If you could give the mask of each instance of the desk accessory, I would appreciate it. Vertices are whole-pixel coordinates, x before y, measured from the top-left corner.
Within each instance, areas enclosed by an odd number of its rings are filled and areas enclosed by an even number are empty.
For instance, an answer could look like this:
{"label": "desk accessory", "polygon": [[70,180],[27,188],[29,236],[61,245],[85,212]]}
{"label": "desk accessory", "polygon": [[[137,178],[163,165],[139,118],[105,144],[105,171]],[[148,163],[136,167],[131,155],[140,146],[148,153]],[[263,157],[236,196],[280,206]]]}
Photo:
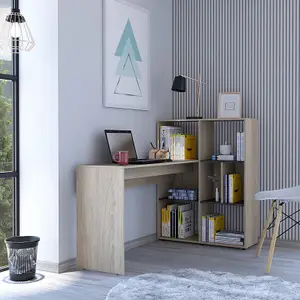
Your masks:
{"label": "desk accessory", "polygon": [[162,159],[164,160],[169,159],[170,155],[168,150],[162,149],[161,149],[157,151],[156,155],[156,159]]}
{"label": "desk accessory", "polygon": [[241,92],[227,92],[225,93],[219,93],[218,106],[218,118],[225,118],[223,119],[230,118],[241,118],[242,110]]}
{"label": "desk accessory", "polygon": [[194,78],[186,76],[187,75],[178,75],[180,76],[176,76],[173,81],[172,90],[178,92],[186,92],[186,79],[192,80],[192,81],[196,82],[196,115],[194,116],[187,116],[187,119],[202,119],[202,116],[200,116],[200,108],[201,88],[201,84],[206,84],[206,82],[203,82],[201,79],[201,75],[199,75],[198,79],[194,79]]}
{"label": "desk accessory", "polygon": [[129,161],[129,152],[127,151],[118,151],[117,153],[112,156],[113,160],[120,165],[128,165]]}
{"label": "desk accessory", "polygon": [[208,178],[212,180],[214,184],[215,188],[215,201],[218,202],[219,202],[219,190],[218,186],[219,178],[215,173],[213,176],[208,176]]}

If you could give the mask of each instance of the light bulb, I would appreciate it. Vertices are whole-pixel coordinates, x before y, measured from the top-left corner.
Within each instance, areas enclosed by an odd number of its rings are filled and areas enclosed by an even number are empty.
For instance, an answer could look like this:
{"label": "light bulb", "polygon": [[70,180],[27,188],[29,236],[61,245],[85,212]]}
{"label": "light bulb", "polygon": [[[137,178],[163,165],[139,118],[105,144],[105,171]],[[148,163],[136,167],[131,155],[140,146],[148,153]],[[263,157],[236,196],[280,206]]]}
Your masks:
{"label": "light bulb", "polygon": [[21,36],[21,32],[20,27],[18,23],[13,23],[10,31],[10,34],[12,38],[19,38]]}

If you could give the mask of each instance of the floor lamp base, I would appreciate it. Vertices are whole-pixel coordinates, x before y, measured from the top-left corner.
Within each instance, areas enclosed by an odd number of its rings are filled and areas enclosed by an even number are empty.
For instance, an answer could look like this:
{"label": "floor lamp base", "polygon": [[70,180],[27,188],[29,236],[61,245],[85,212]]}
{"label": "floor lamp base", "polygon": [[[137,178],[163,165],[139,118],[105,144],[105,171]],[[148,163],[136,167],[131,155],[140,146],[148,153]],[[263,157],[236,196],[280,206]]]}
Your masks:
{"label": "floor lamp base", "polygon": [[201,116],[187,116],[186,119],[203,119],[203,117]]}

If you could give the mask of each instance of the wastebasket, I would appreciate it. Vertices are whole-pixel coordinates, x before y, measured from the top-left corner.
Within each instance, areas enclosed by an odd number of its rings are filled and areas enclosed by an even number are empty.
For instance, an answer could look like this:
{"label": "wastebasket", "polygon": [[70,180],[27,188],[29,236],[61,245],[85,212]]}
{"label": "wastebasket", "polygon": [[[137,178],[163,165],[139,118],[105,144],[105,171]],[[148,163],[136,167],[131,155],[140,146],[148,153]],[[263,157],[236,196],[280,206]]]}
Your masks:
{"label": "wastebasket", "polygon": [[11,281],[26,281],[31,280],[35,278],[36,270],[38,244],[41,238],[33,236],[21,236],[19,237],[15,237],[9,238],[5,240],[7,248],[8,262],[10,277]]}

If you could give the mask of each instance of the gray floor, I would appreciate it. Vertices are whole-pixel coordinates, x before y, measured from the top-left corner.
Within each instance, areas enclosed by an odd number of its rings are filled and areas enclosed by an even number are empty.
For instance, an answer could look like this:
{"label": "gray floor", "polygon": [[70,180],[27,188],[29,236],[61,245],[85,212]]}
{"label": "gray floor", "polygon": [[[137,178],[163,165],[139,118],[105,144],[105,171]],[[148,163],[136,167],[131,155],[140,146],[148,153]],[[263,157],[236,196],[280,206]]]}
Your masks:
{"label": "gray floor", "polygon": [[[46,299],[50,300],[73,299],[105,299],[109,290],[119,282],[133,276],[144,273],[151,272],[158,272],[169,269],[192,268],[203,270],[230,272],[245,275],[264,275],[264,271],[268,252],[268,244],[263,250],[260,258],[255,258],[255,247],[245,251],[240,250],[203,246],[157,241],[158,242],[141,247],[126,252],[126,276],[117,276],[94,272],[82,271],[77,271],[59,275],[40,272],[45,277],[40,281],[28,284],[11,284],[7,279],[8,274],[4,273],[0,274],[0,299],[22,299],[41,300]],[[300,244],[284,242],[280,242],[276,250],[272,268],[271,275],[280,277],[286,280],[296,282],[300,282]]]}

